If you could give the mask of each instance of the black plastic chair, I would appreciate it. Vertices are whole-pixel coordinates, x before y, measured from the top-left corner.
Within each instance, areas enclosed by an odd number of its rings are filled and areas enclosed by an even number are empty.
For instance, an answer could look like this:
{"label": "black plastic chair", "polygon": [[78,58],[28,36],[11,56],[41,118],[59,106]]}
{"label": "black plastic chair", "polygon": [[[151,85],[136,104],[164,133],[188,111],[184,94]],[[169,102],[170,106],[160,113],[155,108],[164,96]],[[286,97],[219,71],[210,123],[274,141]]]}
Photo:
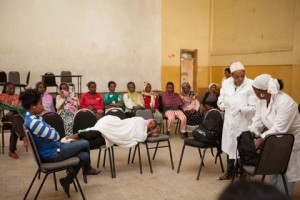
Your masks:
{"label": "black plastic chair", "polygon": [[[74,117],[74,122],[73,131],[74,133],[78,133],[79,130],[88,128],[92,127],[96,124],[97,120],[96,116],[94,114],[91,110],[85,109],[80,109],[82,110],[78,110]],[[99,168],[100,158],[101,153],[101,149],[106,149],[106,147],[107,146],[103,145],[98,148],[92,149],[90,150],[98,150],[97,168]],[[112,161],[111,157],[110,148],[107,148],[109,152],[110,165],[111,175],[113,179],[114,177],[114,173]],[[87,180],[85,177],[85,181],[87,184]]]}
{"label": "black plastic chair", "polygon": [[109,115],[116,116],[123,120],[124,118],[125,120],[126,116],[124,112],[118,109],[112,109],[108,111],[105,115]]}
{"label": "black plastic chair", "polygon": [[[31,134],[27,129],[26,134],[26,136],[28,139],[34,155],[35,160],[38,166],[38,168],[30,185],[24,197],[24,200],[26,199],[37,177],[40,173],[44,173],[45,175],[42,181],[34,198],[35,199],[37,199],[46,179],[47,179],[48,175],[53,174],[54,176],[55,190],[57,191],[56,175],[55,174],[56,172],[68,170],[67,171],[72,170],[72,167],[78,165],[80,161],[78,157],[73,157],[60,162],[48,163],[44,163],[42,162],[40,157],[33,139]],[[82,198],[85,199],[85,197],[77,177],[77,175],[75,175],[75,181],[73,181],[73,184],[77,193],[77,187],[78,185]]]}
{"label": "black plastic chair", "polygon": [[4,71],[0,71],[0,85],[5,85],[5,84],[7,81],[7,75]]}
{"label": "black plastic chair", "polygon": [[55,87],[56,89],[56,93],[57,91],[58,85],[57,85],[55,77],[53,73],[49,72],[45,73],[42,77],[43,77],[42,80],[46,85],[48,87]]}
{"label": "black plastic chair", "polygon": [[59,134],[60,135],[60,139],[64,137],[65,137],[65,132],[63,118],[62,120],[61,116],[56,113],[52,112],[49,112],[42,115],[43,120],[56,130]]}
{"label": "black plastic chair", "polygon": [[[285,176],[290,159],[294,142],[294,135],[290,134],[269,134],[264,140],[258,159],[256,166],[252,166],[244,165],[242,167],[242,174],[246,173],[244,174],[247,176],[263,175],[262,178],[262,182],[264,181],[265,175],[269,175],[280,174],[282,178],[284,185],[285,191],[288,198],[289,196]],[[240,177],[245,177],[244,175]]]}
{"label": "black plastic chair", "polygon": [[[155,149],[152,160],[153,159],[154,160],[156,155],[158,147],[159,148],[164,148],[168,147],[170,156],[171,164],[172,169],[174,169],[173,159],[172,156],[172,152],[170,143],[169,138],[170,140],[170,136],[161,134],[157,137],[148,137],[144,143],[146,146],[147,155],[150,169],[150,172],[153,173],[152,165],[150,155],[149,149]],[[152,111],[150,109],[146,109],[144,110],[137,110],[135,114],[136,114],[137,117],[143,117],[145,120],[154,118],[153,115]],[[132,164],[134,160],[137,147],[135,147],[131,163],[132,161]],[[168,144],[169,145],[160,146],[158,145],[162,142],[167,142]],[[154,147],[149,147],[148,143],[154,143],[157,145]],[[128,164],[130,160],[131,151],[131,147],[130,149],[128,159]]]}
{"label": "black plastic chair", "polygon": [[72,87],[72,91],[75,92],[75,85],[76,84],[72,83],[72,78],[71,75],[73,74],[69,71],[62,71],[61,74],[61,83],[68,83],[69,86]]}
{"label": "black plastic chair", "polygon": [[[178,174],[180,171],[180,169],[183,156],[185,148],[185,146],[189,146],[195,148],[197,148],[200,156],[200,164],[197,176],[197,178],[195,179],[199,180],[201,170],[204,165],[204,160],[207,149],[211,149],[211,152],[213,156],[213,149],[216,148],[217,150],[217,152],[215,158],[215,162],[216,164],[218,157],[220,162],[222,172],[224,172],[224,169],[222,160],[221,156],[222,152],[221,147],[221,139],[215,141],[215,144],[208,144],[198,141],[194,139],[185,139],[184,142],[178,167],[177,172]],[[220,127],[223,123],[223,118],[221,114],[218,110],[214,109],[211,109],[206,115],[203,121],[207,120],[205,119],[213,120],[210,118],[208,118],[208,115],[216,115],[215,121],[216,120],[219,124],[220,122]],[[203,154],[203,156],[201,152],[201,149],[204,149]]]}

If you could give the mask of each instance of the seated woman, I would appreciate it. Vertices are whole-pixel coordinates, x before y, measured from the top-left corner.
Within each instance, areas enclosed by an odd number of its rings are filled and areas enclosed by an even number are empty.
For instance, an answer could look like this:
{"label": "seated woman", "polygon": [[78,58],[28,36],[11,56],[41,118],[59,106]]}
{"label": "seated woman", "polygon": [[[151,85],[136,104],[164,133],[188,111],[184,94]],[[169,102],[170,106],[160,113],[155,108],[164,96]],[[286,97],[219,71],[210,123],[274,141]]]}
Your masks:
{"label": "seated woman", "polygon": [[[289,96],[285,93],[280,90],[280,86],[276,79],[267,74],[263,74],[256,77],[253,81],[253,89],[259,101],[257,101],[256,112],[251,126],[249,126],[249,130],[261,138],[255,139],[255,146],[258,148],[261,144],[266,136],[270,134],[285,133],[293,134],[295,137],[294,145],[292,151],[287,171],[286,172],[287,184],[289,193],[292,193],[295,183],[300,180],[300,169],[299,171],[300,163],[300,115],[298,111],[298,104]],[[283,192],[285,191],[283,182],[281,177],[278,173],[278,175],[270,175],[269,182],[274,185]]]}
{"label": "seated woman", "polygon": [[154,119],[146,120],[140,117],[136,117],[128,118],[122,120],[118,117],[110,115],[106,115],[97,122],[94,127],[88,128],[84,130],[78,131],[81,133],[71,135],[67,137],[73,139],[78,139],[84,137],[83,135],[87,134],[91,131],[96,131],[100,132],[105,139],[106,146],[109,147],[115,144],[122,147],[130,147],[134,146],[140,142],[144,142],[149,136],[154,137],[158,136],[160,131],[155,120]]}
{"label": "seated woman", "polygon": [[79,106],[79,102],[77,97],[74,93],[69,91],[69,85],[66,83],[61,83],[59,87],[60,91],[60,94],[56,96],[56,108],[58,113],[62,118],[64,122],[65,134],[68,135],[73,133],[73,127],[74,123],[73,119],[75,114],[77,111]]}
{"label": "seated woman", "polygon": [[[17,141],[19,137],[23,142],[24,147],[28,146],[28,141],[25,135],[24,128],[23,129],[24,120],[22,116],[14,109],[15,110],[11,110],[2,118],[2,122],[11,122],[12,125],[10,137],[9,152],[9,156],[15,159],[19,158],[18,154],[16,153],[17,147]],[[4,86],[2,93],[0,96],[0,102],[11,107],[16,108],[20,108],[21,106],[19,100],[19,95],[15,94],[15,86],[12,82],[7,82]]]}
{"label": "seated woman", "polygon": [[67,144],[62,144],[58,141],[59,139],[59,133],[53,128],[45,122],[44,122],[40,116],[44,109],[42,104],[41,95],[38,91],[29,89],[20,95],[20,99],[22,103],[23,108],[26,109],[25,125],[29,130],[33,138],[40,156],[43,162],[57,162],[65,160],[72,157],[78,157],[80,160],[79,164],[69,171],[66,177],[60,179],[60,183],[62,186],[66,194],[69,196],[69,192],[70,184],[72,183],[75,176],[79,171],[81,167],[84,174],[89,175],[94,175],[99,173],[101,171],[99,169],[91,167],[90,154],[89,146],[88,142],[84,140]]}
{"label": "seated woman", "polygon": [[188,136],[186,132],[186,118],[185,114],[181,111],[183,104],[182,100],[180,97],[177,93],[174,93],[174,85],[172,82],[168,82],[166,86],[166,92],[164,92],[162,96],[163,110],[165,115],[168,119],[167,135],[168,134],[169,136],[171,129],[171,127],[174,121],[175,121],[175,117],[178,117],[181,122],[180,130],[181,134],[181,138],[187,138]]}
{"label": "seated woman", "polygon": [[150,83],[145,82],[144,91],[143,89],[142,96],[144,100],[146,110],[147,109],[151,109],[153,113],[154,118],[159,125],[161,125],[163,124],[163,120],[162,115],[159,111],[158,109],[159,107],[159,98],[157,93],[152,92],[152,87]]}
{"label": "seated woman", "polygon": [[37,82],[35,86],[35,89],[39,91],[41,93],[42,97],[43,105],[44,109],[43,113],[48,112],[56,112],[54,106],[53,101],[53,97],[47,92],[46,91],[47,87],[45,83],[43,82]]}
{"label": "seated woman", "polygon": [[96,83],[93,81],[91,81],[87,84],[89,92],[83,94],[80,101],[80,108],[86,108],[92,110],[95,114],[97,118],[98,119],[99,119],[103,116],[104,112],[104,103],[102,95],[96,92]]}
{"label": "seated woman", "polygon": [[190,83],[186,82],[182,84],[182,89],[181,98],[183,102],[183,109],[185,116],[186,114],[187,121],[187,125],[196,126],[196,125],[200,125],[201,121],[201,115],[199,111],[200,105],[199,101],[197,100],[195,95],[193,91],[191,91]]}
{"label": "seated woman", "polygon": [[105,113],[112,109],[117,109],[122,110],[123,103],[122,101],[122,97],[120,93],[115,92],[116,84],[114,81],[110,81],[108,84],[108,86],[109,92],[104,94],[104,101],[105,109]]}
{"label": "seated woman", "polygon": [[206,92],[202,101],[203,109],[203,117],[210,109],[214,108],[218,108],[217,102],[218,100],[219,94],[217,92],[217,84],[213,83],[211,83],[208,88],[208,92]]}
{"label": "seated woman", "polygon": [[129,118],[135,116],[135,111],[139,109],[144,109],[144,102],[143,97],[139,93],[135,91],[135,85],[133,82],[129,82],[127,85],[128,93],[126,93],[123,95],[123,99],[125,106],[125,113],[127,118]]}

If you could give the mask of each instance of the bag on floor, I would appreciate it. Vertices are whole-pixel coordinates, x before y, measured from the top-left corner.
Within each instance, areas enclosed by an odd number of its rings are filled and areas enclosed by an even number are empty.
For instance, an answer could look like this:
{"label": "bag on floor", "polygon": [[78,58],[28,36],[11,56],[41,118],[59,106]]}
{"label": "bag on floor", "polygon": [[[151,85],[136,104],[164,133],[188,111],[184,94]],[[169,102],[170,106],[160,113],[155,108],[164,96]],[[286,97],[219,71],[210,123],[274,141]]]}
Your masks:
{"label": "bag on floor", "polygon": [[255,148],[254,139],[254,135],[253,133],[249,131],[245,131],[244,133],[243,131],[239,137],[237,137],[237,148],[240,158],[242,165],[248,165],[255,166],[258,159],[258,154],[256,149]]}

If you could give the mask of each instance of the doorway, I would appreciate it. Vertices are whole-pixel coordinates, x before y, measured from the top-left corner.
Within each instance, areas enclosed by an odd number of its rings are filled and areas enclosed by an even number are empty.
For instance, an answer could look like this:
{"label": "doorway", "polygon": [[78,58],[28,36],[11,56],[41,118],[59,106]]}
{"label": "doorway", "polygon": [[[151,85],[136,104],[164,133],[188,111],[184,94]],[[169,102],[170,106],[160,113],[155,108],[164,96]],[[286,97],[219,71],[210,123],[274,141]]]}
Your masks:
{"label": "doorway", "polygon": [[183,82],[188,82],[191,86],[191,90],[197,92],[197,49],[181,49],[180,56],[180,86],[181,86]]}

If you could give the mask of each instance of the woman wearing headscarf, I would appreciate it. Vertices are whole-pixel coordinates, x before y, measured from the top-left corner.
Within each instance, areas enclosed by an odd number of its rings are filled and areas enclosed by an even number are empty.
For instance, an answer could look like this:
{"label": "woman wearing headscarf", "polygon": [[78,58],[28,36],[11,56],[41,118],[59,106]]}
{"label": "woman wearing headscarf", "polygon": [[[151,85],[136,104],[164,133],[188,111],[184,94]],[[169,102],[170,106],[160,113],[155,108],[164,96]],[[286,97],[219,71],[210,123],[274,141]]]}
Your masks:
{"label": "woman wearing headscarf", "polygon": [[73,120],[74,116],[78,109],[79,103],[79,101],[75,93],[69,91],[69,85],[66,83],[61,83],[59,87],[60,90],[60,94],[56,96],[56,108],[58,113],[62,118],[64,122],[64,127],[66,136],[67,135],[69,135],[73,133],[73,128],[74,122]]}
{"label": "woman wearing headscarf", "polygon": [[127,85],[128,93],[126,93],[123,95],[123,99],[125,106],[125,113],[128,118],[132,117],[135,115],[135,111],[139,109],[144,109],[144,101],[142,95],[135,91],[135,85],[133,82],[129,82]]}
{"label": "woman wearing headscarf", "polygon": [[180,99],[180,95],[174,92],[174,85],[171,81],[166,84],[166,92],[164,92],[162,96],[163,110],[165,115],[168,119],[167,128],[167,135],[169,135],[171,130],[171,127],[175,120],[175,117],[178,117],[181,123],[180,128],[181,136],[182,140],[183,138],[187,138],[188,136],[186,132],[186,124],[187,120],[185,115],[182,111],[183,102],[181,98]]}
{"label": "woman wearing headscarf", "polygon": [[222,149],[227,155],[227,168],[226,172],[223,176],[219,177],[219,180],[229,180],[233,176],[234,170],[234,163],[236,158],[237,144],[237,138],[243,131],[247,131],[249,126],[252,122],[252,118],[255,113],[255,107],[257,99],[252,88],[252,80],[247,78],[245,75],[246,73],[245,69],[242,63],[238,62],[233,62],[230,66],[230,70],[233,76],[225,80],[222,84],[220,95],[218,99],[218,105],[221,110],[225,112],[223,129],[222,138]]}
{"label": "woman wearing headscarf", "polygon": [[[300,180],[300,116],[298,110],[298,104],[288,95],[280,90],[278,81],[271,76],[267,74],[262,74],[254,79],[253,84],[253,89],[256,95],[259,100],[257,103],[256,112],[251,126],[249,126],[250,131],[254,133],[261,138],[255,140],[256,147],[259,147],[265,137],[270,134],[283,133],[287,133],[295,135],[294,145],[292,151],[291,156],[286,174],[288,188],[290,193],[291,193],[294,186],[295,182]],[[281,176],[279,175],[271,175],[269,180],[271,184],[275,185],[284,192],[284,188]]]}
{"label": "woman wearing headscarf", "polygon": [[42,96],[42,100],[44,109],[44,112],[42,113],[49,112],[55,112],[55,110],[53,102],[53,98],[47,91],[46,93],[47,88],[46,84],[43,82],[37,82],[35,86],[35,89],[40,92]]}
{"label": "woman wearing headscarf", "polygon": [[84,108],[89,109],[94,112],[98,120],[99,119],[104,115],[104,103],[103,96],[100,94],[96,92],[97,86],[95,82],[94,81],[90,81],[87,85],[89,92],[83,94],[80,101],[80,108]]}
{"label": "woman wearing headscarf", "polygon": [[200,105],[199,101],[196,98],[195,92],[191,91],[191,87],[189,83],[188,82],[184,82],[181,87],[182,87],[181,100],[182,98],[183,104],[183,109],[185,116],[186,114],[187,121],[187,125],[196,126],[196,125],[200,125],[201,119],[201,115],[199,111]]}
{"label": "woman wearing headscarf", "polygon": [[152,87],[150,83],[146,82],[145,83],[144,88],[142,94],[143,100],[144,98],[145,108],[147,109],[151,109],[153,113],[154,119],[156,120],[157,124],[162,125],[163,121],[162,115],[159,111],[158,109],[159,107],[159,95],[152,91]]}
{"label": "woman wearing headscarf", "polygon": [[208,88],[208,92],[206,92],[202,101],[203,109],[203,115],[205,115],[210,109],[214,108],[218,108],[217,102],[218,100],[219,94],[217,92],[217,84],[215,83],[211,83]]}

